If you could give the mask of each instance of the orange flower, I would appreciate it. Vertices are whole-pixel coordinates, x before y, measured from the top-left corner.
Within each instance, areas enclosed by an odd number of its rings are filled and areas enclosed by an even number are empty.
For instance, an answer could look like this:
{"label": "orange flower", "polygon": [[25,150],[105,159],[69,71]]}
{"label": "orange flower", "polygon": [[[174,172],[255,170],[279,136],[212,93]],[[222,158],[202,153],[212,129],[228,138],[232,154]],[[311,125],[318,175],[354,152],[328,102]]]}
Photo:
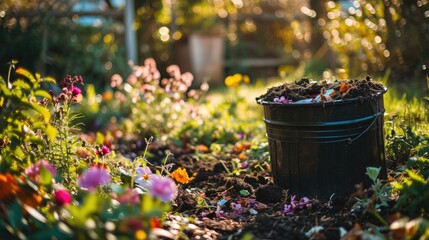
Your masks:
{"label": "orange flower", "polygon": [[190,179],[186,170],[179,167],[179,168],[174,171],[173,172],[171,175],[173,179],[180,183],[185,184],[187,184],[190,180]]}
{"label": "orange flower", "polygon": [[[22,201],[23,204],[36,208],[40,206],[42,202],[42,196],[40,195],[36,192],[30,189],[28,189],[20,188],[18,192],[17,193],[18,198]],[[43,189],[39,189],[41,190],[42,193],[43,191]]]}
{"label": "orange flower", "polygon": [[199,152],[208,153],[210,151],[208,147],[204,145],[200,144],[202,145],[199,145],[195,146],[195,151]]}
{"label": "orange flower", "polygon": [[18,186],[16,182],[14,177],[9,173],[5,173],[7,174],[0,174],[0,198],[1,200],[5,200],[9,198],[15,194],[18,190]]}

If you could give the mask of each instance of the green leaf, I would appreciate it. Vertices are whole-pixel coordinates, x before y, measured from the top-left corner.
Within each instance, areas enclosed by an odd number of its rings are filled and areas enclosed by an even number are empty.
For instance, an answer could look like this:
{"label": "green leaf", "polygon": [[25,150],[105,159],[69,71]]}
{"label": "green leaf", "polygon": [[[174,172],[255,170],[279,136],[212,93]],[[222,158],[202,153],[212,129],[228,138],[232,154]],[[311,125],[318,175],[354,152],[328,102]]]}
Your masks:
{"label": "green leaf", "polygon": [[10,97],[11,95],[10,91],[5,84],[0,84],[0,96]]}
{"label": "green leaf", "polygon": [[97,211],[98,207],[100,207],[100,203],[99,198],[96,193],[92,193],[88,195],[87,195],[84,200],[84,204],[82,205],[81,210],[82,215],[87,216],[89,216]]}
{"label": "green leaf", "polygon": [[53,83],[56,83],[56,80],[52,77],[48,77],[50,76],[46,77],[45,77],[41,79],[41,81]]}
{"label": "green leaf", "polygon": [[366,175],[368,175],[373,182],[375,182],[380,172],[381,168],[371,167],[367,167],[367,170]]}
{"label": "green leaf", "polygon": [[148,194],[143,194],[142,197],[141,207],[141,211],[144,213],[147,213],[153,210],[154,206],[154,199]]}
{"label": "green leaf", "polygon": [[47,134],[48,140],[52,142],[55,141],[58,134],[58,130],[56,128],[49,124],[50,125],[47,125],[45,132]]}
{"label": "green leaf", "polygon": [[49,111],[44,107],[40,105],[36,104],[31,104],[31,107],[42,115],[45,123],[49,123],[51,115]]}
{"label": "green leaf", "polygon": [[22,217],[23,215],[21,206],[17,203],[19,202],[14,202],[8,209],[7,215],[11,226],[16,230],[18,230],[22,223]]}
{"label": "green leaf", "polygon": [[46,128],[47,126],[48,125],[42,122],[37,122],[33,124],[32,123],[32,128],[33,130],[37,130],[39,129],[44,131]]}
{"label": "green leaf", "polygon": [[133,177],[126,172],[124,171],[120,171],[120,178],[123,184],[127,186],[132,186],[133,180],[134,180]]}
{"label": "green leaf", "polygon": [[30,83],[32,82],[27,80],[21,79],[17,79],[19,80],[14,81],[12,85],[14,88],[31,89],[33,87],[33,83]]}
{"label": "green leaf", "polygon": [[46,145],[45,141],[42,138],[38,136],[33,135],[31,136],[27,136],[25,139],[26,142],[30,142],[37,145],[45,147]]}
{"label": "green leaf", "polygon": [[41,98],[46,98],[51,100],[52,98],[51,94],[47,91],[43,89],[38,89],[34,92],[35,96],[43,97]]}
{"label": "green leaf", "polygon": [[416,173],[411,170],[407,169],[406,172],[411,180],[414,182],[425,184],[426,184],[426,182],[424,178],[420,175]]}
{"label": "green leaf", "polygon": [[239,192],[242,196],[246,196],[245,197],[250,195],[249,191],[247,190],[243,190],[245,189],[239,191]]}
{"label": "green leaf", "polygon": [[102,145],[104,141],[104,135],[102,133],[98,132],[96,134],[96,144],[98,145]]}
{"label": "green leaf", "polygon": [[29,79],[32,83],[37,83],[37,81],[33,75],[32,75],[30,71],[26,70],[25,68],[19,67],[18,69],[17,67],[16,73],[20,75],[24,76]]}
{"label": "green leaf", "polygon": [[99,200],[97,195],[94,193],[90,193],[85,197],[81,206],[69,205],[67,205],[67,209],[68,209],[72,217],[69,223],[73,226],[78,227],[82,227],[84,226],[86,221],[90,216],[96,212],[98,208],[101,204]]}
{"label": "green leaf", "polygon": [[53,177],[51,172],[43,166],[40,166],[40,173],[39,177],[40,181],[41,184],[46,186],[51,184],[52,183],[52,179]]}

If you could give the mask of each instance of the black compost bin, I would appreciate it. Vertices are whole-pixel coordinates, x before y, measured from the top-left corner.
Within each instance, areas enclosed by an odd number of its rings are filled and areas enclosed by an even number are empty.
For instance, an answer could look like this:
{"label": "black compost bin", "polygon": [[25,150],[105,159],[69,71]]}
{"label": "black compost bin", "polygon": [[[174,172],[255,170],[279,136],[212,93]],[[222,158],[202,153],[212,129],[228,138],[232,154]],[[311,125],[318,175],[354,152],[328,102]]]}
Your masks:
{"label": "black compost bin", "polygon": [[381,167],[380,178],[387,178],[385,162],[385,157],[383,127],[383,115],[385,111],[384,107],[383,96],[386,90],[370,97],[343,100],[320,103],[294,103],[280,104],[271,102],[257,101],[264,107],[264,118],[269,144],[272,172],[274,183],[282,188],[289,189],[289,194],[327,199],[333,194],[339,197],[346,197],[355,190],[356,184],[363,183],[366,187],[371,182],[365,173],[368,166]]}

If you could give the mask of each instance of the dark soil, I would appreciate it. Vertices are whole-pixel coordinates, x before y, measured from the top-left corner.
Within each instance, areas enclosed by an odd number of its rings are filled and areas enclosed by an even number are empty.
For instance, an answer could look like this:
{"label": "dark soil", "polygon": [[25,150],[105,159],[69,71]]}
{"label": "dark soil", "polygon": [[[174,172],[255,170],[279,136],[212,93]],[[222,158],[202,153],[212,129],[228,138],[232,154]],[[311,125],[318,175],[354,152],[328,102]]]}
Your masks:
{"label": "dark soil", "polygon": [[259,102],[274,102],[275,98],[283,97],[292,102],[309,99],[314,101],[319,95],[321,96],[320,101],[332,101],[345,99],[362,98],[369,97],[385,91],[385,87],[379,83],[373,82],[368,75],[365,79],[359,80],[344,80],[331,82],[325,81],[313,82],[306,78],[300,80],[293,83],[287,83],[268,89],[267,93],[263,94],[255,99]]}
{"label": "dark soil", "polygon": [[[222,165],[219,161],[207,160],[210,153],[204,155],[189,153],[174,159],[175,167],[185,167],[190,175],[195,178],[189,183],[181,187],[173,211],[182,215],[195,219],[191,228],[185,231],[186,238],[193,239],[241,239],[245,236],[251,236],[255,239],[310,239],[309,230],[318,227],[324,227],[311,235],[311,239],[341,239],[341,233],[349,232],[354,228],[362,229],[369,226],[382,226],[380,222],[371,215],[362,211],[351,210],[355,201],[353,196],[347,199],[339,199],[334,197],[329,201],[320,201],[316,199],[311,199],[311,206],[300,209],[289,215],[284,213],[284,205],[290,203],[290,197],[285,189],[273,185],[269,167],[263,171],[254,171],[233,175],[225,169],[232,169],[231,161],[224,161]],[[164,228],[173,232],[172,226],[180,226],[180,221],[185,225],[178,215],[170,215],[171,220],[167,221]],[[235,211],[234,206],[237,202],[241,204],[242,208],[239,212]],[[246,190],[248,195],[242,195],[241,190]],[[202,206],[201,200],[204,200],[206,206]],[[219,209],[219,203],[224,201],[223,205]],[[388,217],[387,213],[382,213],[383,217]]]}

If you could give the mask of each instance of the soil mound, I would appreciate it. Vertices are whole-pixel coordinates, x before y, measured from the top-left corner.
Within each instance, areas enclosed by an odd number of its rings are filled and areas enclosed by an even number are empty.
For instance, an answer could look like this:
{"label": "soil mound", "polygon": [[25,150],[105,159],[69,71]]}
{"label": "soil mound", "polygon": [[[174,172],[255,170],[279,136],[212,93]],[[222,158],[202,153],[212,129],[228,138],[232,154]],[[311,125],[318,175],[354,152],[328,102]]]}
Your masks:
{"label": "soil mound", "polygon": [[357,80],[338,80],[331,82],[325,80],[317,82],[311,81],[307,78],[303,78],[300,80],[293,83],[285,83],[279,86],[270,88],[266,93],[256,98],[258,103],[266,102],[270,102],[282,104],[291,103],[303,103],[320,102],[342,100],[346,99],[363,98],[370,97],[386,91],[386,89],[382,84],[372,81],[368,75],[365,79]]}

